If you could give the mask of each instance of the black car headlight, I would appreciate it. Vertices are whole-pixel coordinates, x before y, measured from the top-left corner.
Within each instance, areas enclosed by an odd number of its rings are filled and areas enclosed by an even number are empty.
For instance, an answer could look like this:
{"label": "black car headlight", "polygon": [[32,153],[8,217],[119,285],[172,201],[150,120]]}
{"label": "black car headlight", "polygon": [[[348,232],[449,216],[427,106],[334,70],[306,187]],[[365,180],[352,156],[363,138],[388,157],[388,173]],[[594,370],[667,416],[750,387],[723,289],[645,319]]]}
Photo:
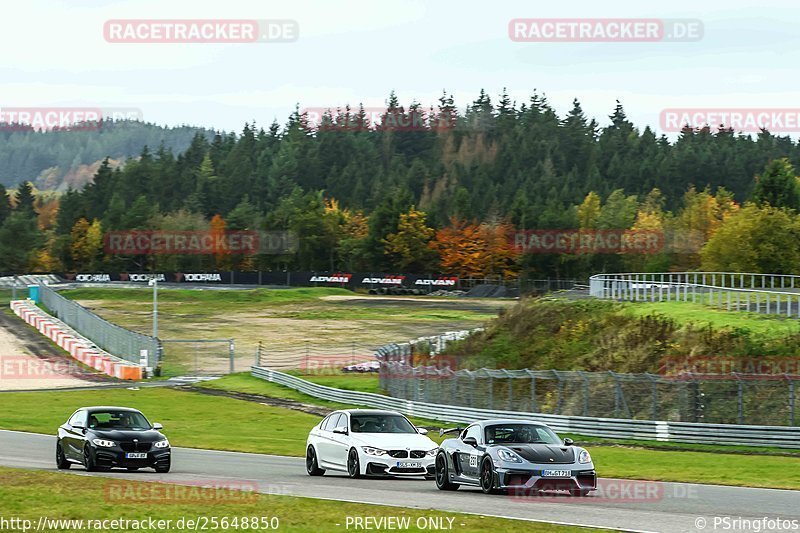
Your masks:
{"label": "black car headlight", "polygon": [[518,463],[522,463],[523,461],[517,454],[509,450],[501,449],[497,452],[499,458],[504,461],[509,462]]}
{"label": "black car headlight", "polygon": [[154,445],[155,448],[168,448],[170,445],[168,439],[163,439],[165,440],[155,442]]}
{"label": "black car headlight", "polygon": [[579,463],[584,464],[593,462],[592,461],[591,456],[587,450],[582,450],[579,455]]}
{"label": "black car headlight", "polygon": [[98,438],[99,439],[93,439],[92,441],[96,446],[101,447],[113,447],[117,444],[116,443],[112,441]]}
{"label": "black car headlight", "polygon": [[362,447],[362,449],[367,455],[380,456],[386,455],[387,453],[386,451],[378,448],[366,446]]}

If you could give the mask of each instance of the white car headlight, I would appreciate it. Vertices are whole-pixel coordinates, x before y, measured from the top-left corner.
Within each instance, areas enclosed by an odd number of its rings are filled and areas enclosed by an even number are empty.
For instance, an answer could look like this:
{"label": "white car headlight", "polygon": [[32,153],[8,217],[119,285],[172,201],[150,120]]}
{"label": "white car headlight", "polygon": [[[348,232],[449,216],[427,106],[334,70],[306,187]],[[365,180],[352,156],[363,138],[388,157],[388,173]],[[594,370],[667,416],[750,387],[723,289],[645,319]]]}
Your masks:
{"label": "white car headlight", "polygon": [[511,451],[503,449],[498,449],[498,457],[502,460],[508,462],[520,463],[524,461],[516,454]]}
{"label": "white car headlight", "polygon": [[102,447],[113,447],[117,444],[116,443],[112,441],[101,439],[93,439],[93,443],[97,446]]}
{"label": "white car headlight", "polygon": [[584,450],[582,450],[579,455],[579,463],[591,463],[592,461],[591,457],[588,451]]}
{"label": "white car headlight", "polygon": [[159,441],[154,443],[154,447],[157,448],[168,448],[170,445],[168,439],[163,439],[165,440]]}
{"label": "white car headlight", "polygon": [[436,456],[437,452],[438,452],[439,448],[437,447],[426,452],[426,455],[429,456],[433,457]]}
{"label": "white car headlight", "polygon": [[362,447],[362,449],[367,455],[382,456],[387,454],[388,453],[384,450],[378,448],[366,446]]}

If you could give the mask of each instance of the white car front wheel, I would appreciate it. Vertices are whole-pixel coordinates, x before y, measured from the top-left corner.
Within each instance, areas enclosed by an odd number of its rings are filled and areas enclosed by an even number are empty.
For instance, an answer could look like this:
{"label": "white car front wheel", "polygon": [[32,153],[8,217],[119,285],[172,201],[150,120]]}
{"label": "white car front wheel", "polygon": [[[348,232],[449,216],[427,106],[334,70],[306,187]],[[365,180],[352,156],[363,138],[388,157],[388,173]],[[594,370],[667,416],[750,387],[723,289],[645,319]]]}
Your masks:
{"label": "white car front wheel", "polygon": [[348,475],[352,478],[357,478],[361,477],[361,469],[359,455],[355,448],[351,448],[351,449],[348,455],[347,466]]}

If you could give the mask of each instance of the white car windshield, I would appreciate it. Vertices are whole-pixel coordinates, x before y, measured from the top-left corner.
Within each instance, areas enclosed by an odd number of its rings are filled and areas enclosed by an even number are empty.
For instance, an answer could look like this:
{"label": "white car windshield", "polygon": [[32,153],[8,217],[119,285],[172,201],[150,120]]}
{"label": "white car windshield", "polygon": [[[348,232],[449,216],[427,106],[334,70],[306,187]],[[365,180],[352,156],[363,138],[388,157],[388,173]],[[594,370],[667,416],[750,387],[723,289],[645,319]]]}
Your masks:
{"label": "white car windshield", "polygon": [[388,415],[378,414],[372,415],[360,414],[358,415],[351,415],[351,428],[353,433],[417,433],[416,429],[405,417],[398,415]]}

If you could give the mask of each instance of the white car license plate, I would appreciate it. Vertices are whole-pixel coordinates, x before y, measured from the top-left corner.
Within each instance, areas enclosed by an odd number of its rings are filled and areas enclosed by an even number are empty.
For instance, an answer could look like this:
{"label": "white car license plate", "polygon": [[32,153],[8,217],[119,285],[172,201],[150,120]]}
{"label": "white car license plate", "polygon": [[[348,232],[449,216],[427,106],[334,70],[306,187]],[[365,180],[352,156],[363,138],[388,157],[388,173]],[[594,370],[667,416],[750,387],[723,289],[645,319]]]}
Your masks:
{"label": "white car license plate", "polygon": [[543,470],[542,477],[549,477],[566,478],[571,477],[571,471],[567,470]]}
{"label": "white car license plate", "polygon": [[404,462],[398,461],[397,463],[397,467],[400,468],[421,468],[422,464],[418,462]]}
{"label": "white car license plate", "polygon": [[147,453],[141,453],[138,452],[134,453],[126,453],[126,458],[129,459],[146,459],[147,457]]}

